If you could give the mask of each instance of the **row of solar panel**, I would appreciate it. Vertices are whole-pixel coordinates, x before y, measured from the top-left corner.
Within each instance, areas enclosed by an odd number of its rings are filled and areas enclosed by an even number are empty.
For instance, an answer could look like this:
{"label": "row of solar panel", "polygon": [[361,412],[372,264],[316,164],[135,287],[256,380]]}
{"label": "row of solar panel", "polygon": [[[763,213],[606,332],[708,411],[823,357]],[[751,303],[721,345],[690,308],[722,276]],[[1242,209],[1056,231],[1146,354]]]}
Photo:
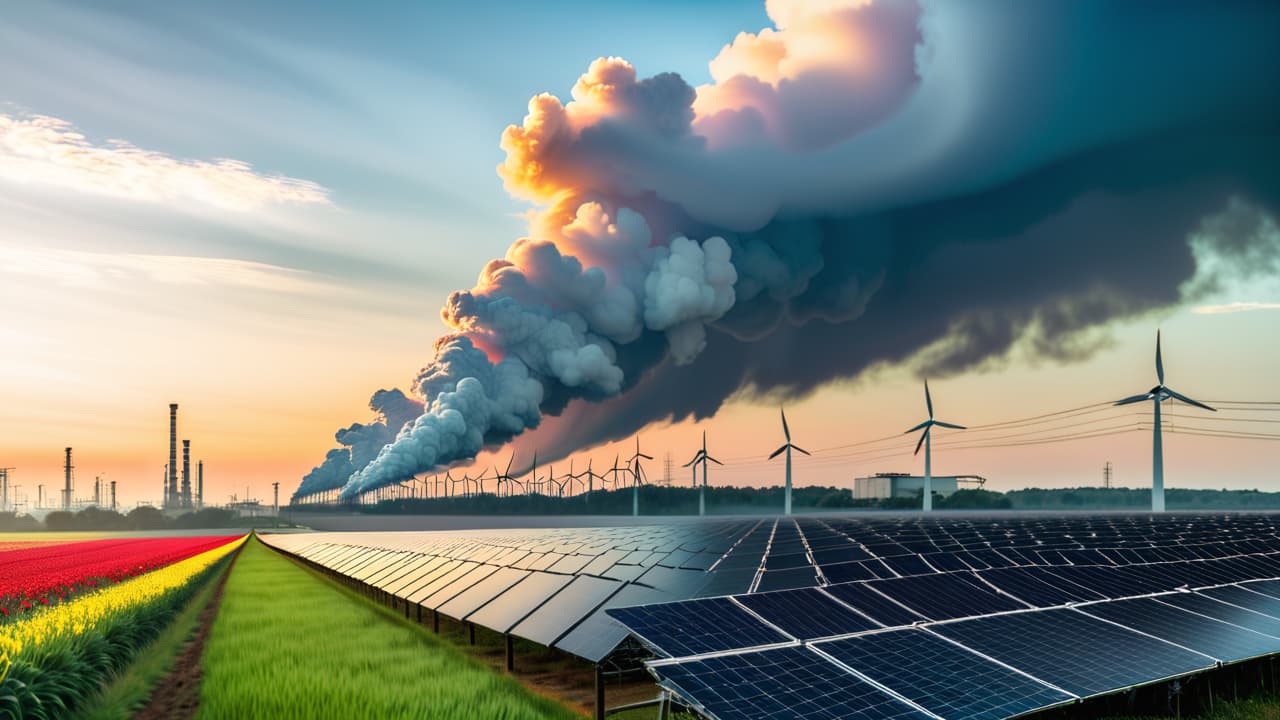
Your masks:
{"label": "row of solar panel", "polygon": [[[625,629],[603,615],[603,609],[643,603],[877,579],[895,583],[900,576],[931,575],[943,570],[982,569],[1045,561],[1038,551],[976,549],[961,552],[877,557],[825,519],[718,521],[635,527],[438,533],[363,533],[273,537],[270,542],[331,569],[448,616],[558,647],[595,661],[607,654],[627,635]],[[1033,605],[1052,604],[1062,589],[1044,588],[1035,572],[1008,572],[997,585]],[[1169,538],[1190,537],[1186,524],[1110,520],[1099,525],[1122,528],[1133,536],[1146,531],[1148,544],[1165,546]],[[920,525],[953,535],[981,531],[1031,536],[1035,523],[1001,521],[974,528],[966,521]],[[1243,522],[1240,515],[1218,519],[1232,534],[1273,532],[1269,523]],[[1068,593],[1071,600],[1093,599],[1087,588],[1106,583],[1105,570],[1081,577]],[[1139,555],[1090,558],[1079,554],[1073,559],[1115,562],[1153,556]],[[900,524],[868,522],[867,527],[905,527]],[[1196,555],[1214,557],[1223,552],[1213,548]],[[864,528],[862,523],[842,522],[841,527]],[[893,548],[892,544],[881,543],[882,552]],[[880,607],[881,616],[895,611]]]}
{"label": "row of solar panel", "polygon": [[1021,610],[1091,602],[1280,576],[1280,555],[1269,555],[1122,567],[1014,568],[988,571],[939,574],[692,600],[651,606],[610,610],[610,614],[628,626],[637,636],[670,658],[862,632],[929,621],[943,621]]}
{"label": "row of solar panel", "polygon": [[[718,579],[717,592],[745,592],[755,571],[737,575],[707,573],[724,555],[704,550],[712,545],[731,550],[752,536],[751,530],[761,522],[754,521],[743,530],[739,523],[735,535],[718,526],[709,532],[681,528],[609,533],[633,544],[622,549],[597,542],[549,542],[554,532],[540,532],[541,539],[528,550],[474,542],[450,543],[451,549],[467,559],[422,553],[423,538],[381,536],[364,540],[399,545],[400,549],[333,542],[352,536],[268,536],[265,541],[317,564],[428,609],[504,633],[509,633],[595,661],[604,657],[626,637],[626,630],[602,613],[606,608],[677,599],[695,595],[710,578]],[[601,534],[566,532],[572,538]],[[556,551],[575,549],[573,555]]]}
{"label": "row of solar panel", "polygon": [[[1076,607],[1026,611],[872,632],[832,639],[649,663],[659,681],[712,718],[856,718],[860,720],[891,720],[899,718],[945,718],[949,720],[998,720],[1086,698],[1280,652],[1280,582],[1272,580],[1150,597],[1101,602]],[[762,638],[750,623],[737,629],[754,642],[786,640],[780,633]],[[737,623],[743,620],[716,604],[717,622]],[[794,607],[789,610],[813,614],[832,608]]]}

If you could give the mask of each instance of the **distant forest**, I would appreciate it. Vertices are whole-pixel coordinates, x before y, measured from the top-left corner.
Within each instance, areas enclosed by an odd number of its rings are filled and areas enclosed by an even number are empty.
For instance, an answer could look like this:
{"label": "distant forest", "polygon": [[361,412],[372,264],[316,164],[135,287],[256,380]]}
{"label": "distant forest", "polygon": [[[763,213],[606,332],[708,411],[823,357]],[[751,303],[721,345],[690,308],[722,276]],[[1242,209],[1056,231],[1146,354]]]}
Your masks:
{"label": "distant forest", "polygon": [[[562,498],[539,495],[520,495],[500,498],[492,494],[423,499],[389,499],[370,505],[307,505],[291,508],[311,512],[360,512],[370,514],[548,514],[574,514],[629,515],[632,511],[632,491],[624,488]],[[1100,510],[1127,509],[1141,511],[1150,507],[1150,489],[1085,487],[1064,489],[1033,488],[1003,492],[978,489],[962,489],[946,497],[935,494],[934,508],[941,510]],[[1169,510],[1280,510],[1280,493],[1254,490],[1206,490],[1166,489],[1166,503]],[[907,510],[921,507],[921,496],[875,500],[855,500],[850,489],[799,487],[793,489],[793,506],[799,511],[850,509],[883,510]],[[783,505],[782,487],[754,488],[710,487],[706,489],[707,514],[764,514],[777,512]],[[692,488],[645,485],[640,490],[640,511],[642,515],[687,515],[698,514],[698,491]]]}
{"label": "distant forest", "polygon": [[41,521],[29,515],[11,513],[0,513],[0,532],[67,531],[141,531],[145,530],[246,528],[252,526],[272,526],[272,518],[241,518],[234,512],[218,508],[207,508],[170,518],[155,507],[140,506],[124,514],[105,509],[91,507],[75,512],[57,511],[51,512]]}

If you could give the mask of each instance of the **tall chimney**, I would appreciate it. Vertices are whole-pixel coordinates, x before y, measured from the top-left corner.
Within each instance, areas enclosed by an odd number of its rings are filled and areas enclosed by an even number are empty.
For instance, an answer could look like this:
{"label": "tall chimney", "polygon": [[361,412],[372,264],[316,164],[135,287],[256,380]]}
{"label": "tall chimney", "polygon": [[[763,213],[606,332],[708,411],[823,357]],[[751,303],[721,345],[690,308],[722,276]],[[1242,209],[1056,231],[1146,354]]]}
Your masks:
{"label": "tall chimney", "polygon": [[67,511],[71,510],[72,498],[72,472],[73,468],[72,461],[72,448],[68,446],[65,450],[65,464],[64,468],[65,474],[65,483],[63,493],[63,509]]}
{"label": "tall chimney", "polygon": [[185,438],[182,442],[183,450],[182,477],[182,488],[180,501],[180,505],[185,508],[191,508],[192,490],[190,478],[190,440]]}
{"label": "tall chimney", "polygon": [[118,511],[116,491],[117,489],[117,482],[113,479],[110,483],[111,503],[111,508],[113,512]]}
{"label": "tall chimney", "polygon": [[172,402],[169,406],[170,412],[170,433],[168,475],[168,481],[164,501],[164,507],[170,507],[176,503],[178,489],[177,458],[177,416],[178,404]]}
{"label": "tall chimney", "polygon": [[196,505],[197,509],[203,509],[203,462],[202,460],[197,463],[197,486]]}

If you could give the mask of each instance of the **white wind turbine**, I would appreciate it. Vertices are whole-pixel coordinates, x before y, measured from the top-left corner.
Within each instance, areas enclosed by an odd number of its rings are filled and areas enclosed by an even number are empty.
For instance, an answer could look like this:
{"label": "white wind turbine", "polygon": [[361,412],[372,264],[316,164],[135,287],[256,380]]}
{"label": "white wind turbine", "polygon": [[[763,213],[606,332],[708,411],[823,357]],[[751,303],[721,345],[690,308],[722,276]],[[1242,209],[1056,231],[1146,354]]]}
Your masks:
{"label": "white wind turbine", "polygon": [[1170,399],[1176,399],[1190,405],[1207,410],[1217,412],[1214,408],[1180,394],[1164,385],[1164,372],[1161,354],[1160,333],[1158,329],[1155,360],[1158,384],[1145,393],[1128,397],[1114,403],[1117,406],[1137,403],[1149,400],[1153,402],[1154,415],[1153,448],[1152,512],[1163,512],[1165,508],[1161,414],[1161,403]]}
{"label": "white wind turbine", "polygon": [[[699,516],[705,516],[705,492],[708,483],[707,472],[708,468],[707,463],[712,462],[718,465],[724,465],[722,463],[708,454],[706,446],[706,433],[704,430],[702,447],[689,462],[683,466],[693,468],[693,478],[694,486],[699,488]],[[697,472],[697,466],[700,462],[702,466],[703,476],[702,486],[698,487],[696,478]]]}
{"label": "white wind turbine", "polygon": [[785,410],[780,409],[783,428],[786,441],[784,445],[773,452],[767,459],[771,460],[785,451],[786,455],[785,462],[786,470],[784,504],[784,514],[792,515],[792,449],[809,456],[810,452],[792,444],[788,425],[785,416]]}
{"label": "white wind turbine", "polygon": [[642,453],[640,450],[640,443],[638,435],[636,437],[636,452],[630,459],[629,463],[633,476],[633,516],[639,516],[639,489],[643,476],[643,471],[640,460],[643,459],[653,460],[653,457]]}
{"label": "white wind turbine", "polygon": [[940,421],[934,419],[931,397],[926,379],[924,383],[929,419],[912,428],[903,434],[908,434],[921,429],[924,430],[918,443],[914,454],[918,454],[922,444],[925,449],[925,471],[923,493],[923,511],[928,512],[932,510],[931,442],[931,430],[933,426],[938,426],[953,429],[966,429],[966,427]]}

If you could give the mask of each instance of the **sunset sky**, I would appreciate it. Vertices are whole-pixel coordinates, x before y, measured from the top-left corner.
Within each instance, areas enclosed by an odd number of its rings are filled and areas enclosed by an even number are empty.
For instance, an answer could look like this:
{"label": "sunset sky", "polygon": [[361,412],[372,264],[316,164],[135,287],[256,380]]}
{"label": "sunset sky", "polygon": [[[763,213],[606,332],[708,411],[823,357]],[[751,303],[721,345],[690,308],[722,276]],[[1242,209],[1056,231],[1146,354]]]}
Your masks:
{"label": "sunset sky", "polygon": [[[676,483],[707,430],[716,482],[759,485],[780,482],[782,466],[762,460],[783,441],[776,408],[784,401],[796,444],[818,453],[796,465],[797,483],[849,486],[858,474],[924,469],[910,436],[857,456],[839,447],[898,433],[926,418],[921,378],[929,374],[938,418],[974,427],[1115,400],[1153,386],[1155,330],[1162,329],[1168,385],[1203,402],[1280,401],[1280,235],[1276,223],[1278,142],[1275,48],[1260,51],[1249,16],[1165,18],[1130,55],[1116,38],[1144,24],[1115,11],[1097,32],[1046,17],[987,19],[905,2],[746,2],[466,3],[456,6],[230,2],[202,5],[31,3],[10,7],[0,33],[0,462],[30,500],[61,485],[62,448],[74,447],[78,498],[90,496],[95,475],[118,482],[122,505],[158,500],[168,449],[168,402],[180,403],[180,434],[205,463],[206,500],[290,494],[334,446],[334,430],[373,419],[367,402],[377,388],[410,389],[447,327],[440,308],[521,236],[556,235],[563,255],[579,248],[568,229],[593,201],[617,224],[631,206],[647,219],[655,244],[725,235],[737,254],[757,231],[775,247],[810,247],[798,223],[851,219],[850,247],[887,247],[854,291],[814,274],[784,300],[776,287],[759,291],[784,306],[778,330],[750,333],[740,257],[736,306],[705,294],[666,324],[662,304],[645,305],[643,336],[665,359],[633,360],[647,379],[616,392],[575,385],[566,415],[517,440],[520,453],[584,443],[573,462],[605,466],[633,450],[629,429],[602,413],[633,413],[656,480],[669,451]],[[1106,460],[1123,486],[1150,483],[1150,432],[1037,445],[956,449],[962,435],[937,433],[934,472],[985,475],[995,489],[1099,483]],[[1168,434],[1165,439],[1168,486],[1280,489],[1280,442]],[[980,25],[1034,67],[1034,84],[1008,70],[1000,93],[983,89],[982,68],[943,80],[944,61]],[[1143,82],[1137,99],[1120,93],[1193,31],[1204,35],[1200,64],[1175,83]],[[1177,425],[1280,435],[1280,405],[1247,412],[1238,405],[1211,421],[1174,417]],[[733,371],[747,379],[696,406],[677,403],[732,354],[770,359]],[[561,99],[537,110],[572,127],[572,140],[552,139],[524,118],[539,92]],[[1108,148],[1127,159],[1155,153],[1170,169],[1116,181]],[[1032,207],[1059,170],[1079,184],[1035,216],[1001,222]],[[1033,270],[999,242],[1052,244],[1063,255]],[[863,93],[851,111],[810,78],[823,74],[840,92]],[[1136,424],[1148,405],[1082,416]],[[1053,48],[1028,50],[1027,29],[1056,29]],[[1078,72],[1106,73],[1109,58],[1124,72],[1084,90]],[[846,260],[829,234],[817,244],[829,270]],[[946,111],[910,133],[926,102],[946,102]],[[684,83],[624,85],[662,73],[677,73]],[[505,463],[509,448],[481,453],[478,464]],[[934,242],[942,224],[971,244]],[[1180,225],[1168,216],[1199,204],[1206,209]],[[692,322],[707,344],[685,349]],[[830,321],[825,340],[803,330]],[[628,342],[602,332],[626,359]],[[914,336],[889,349],[885,337]],[[610,284],[626,273],[609,264]],[[1180,151],[1203,139],[1205,152]]]}

